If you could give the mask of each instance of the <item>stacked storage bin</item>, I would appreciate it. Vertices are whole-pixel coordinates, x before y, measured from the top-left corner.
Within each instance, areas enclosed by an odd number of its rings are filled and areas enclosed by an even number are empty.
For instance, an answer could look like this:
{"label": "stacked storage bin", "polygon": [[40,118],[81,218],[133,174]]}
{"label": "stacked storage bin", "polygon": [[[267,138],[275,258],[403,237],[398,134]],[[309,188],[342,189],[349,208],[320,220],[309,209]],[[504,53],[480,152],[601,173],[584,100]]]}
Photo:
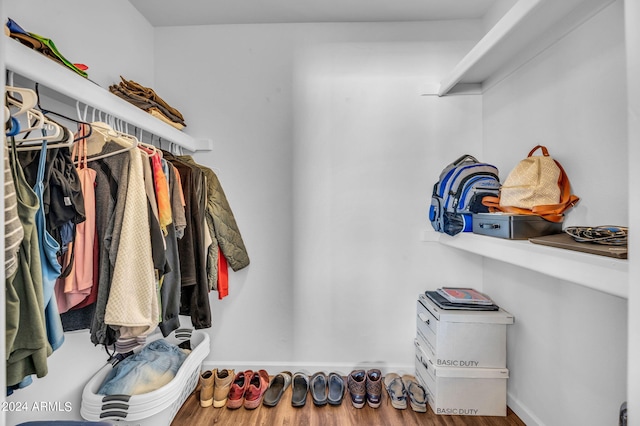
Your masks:
{"label": "stacked storage bin", "polygon": [[416,376],[428,393],[429,403],[435,414],[491,416],[506,416],[506,391],[509,372],[506,366],[506,325],[514,323],[514,317],[504,310],[492,311],[446,310],[440,308],[424,295],[420,295],[417,304],[417,336],[415,340],[416,352]]}
{"label": "stacked storage bin", "polygon": [[169,383],[154,391],[138,395],[102,395],[96,394],[107,375],[113,367],[110,363],[100,369],[85,386],[83,391],[81,409],[81,415],[85,420],[135,423],[141,426],[169,425],[184,402],[197,386],[202,362],[208,356],[210,349],[208,334],[200,330],[193,331],[186,329],[179,329],[166,338],[168,342],[177,345],[186,340],[190,340],[192,350],[178,370],[173,380]]}

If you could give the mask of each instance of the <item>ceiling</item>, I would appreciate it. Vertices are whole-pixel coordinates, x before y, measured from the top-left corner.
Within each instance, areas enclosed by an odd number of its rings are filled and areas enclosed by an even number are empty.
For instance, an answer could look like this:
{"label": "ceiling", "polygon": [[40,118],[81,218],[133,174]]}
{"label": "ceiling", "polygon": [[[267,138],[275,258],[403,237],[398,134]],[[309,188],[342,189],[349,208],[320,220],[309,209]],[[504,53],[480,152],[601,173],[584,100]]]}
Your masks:
{"label": "ceiling", "polygon": [[153,26],[174,26],[228,24],[263,23],[351,22],[426,21],[430,20],[475,19],[483,17],[495,2],[502,0],[179,0],[129,0]]}

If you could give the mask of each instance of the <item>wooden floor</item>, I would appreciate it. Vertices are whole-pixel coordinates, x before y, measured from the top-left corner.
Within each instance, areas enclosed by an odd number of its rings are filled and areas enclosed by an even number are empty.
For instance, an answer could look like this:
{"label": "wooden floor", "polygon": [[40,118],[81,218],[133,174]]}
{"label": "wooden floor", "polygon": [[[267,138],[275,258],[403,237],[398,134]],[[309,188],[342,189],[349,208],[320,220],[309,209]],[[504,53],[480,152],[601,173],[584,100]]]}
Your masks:
{"label": "wooden floor", "polygon": [[331,406],[315,407],[309,394],[306,406],[294,409],[291,405],[291,387],[289,387],[276,407],[261,406],[254,410],[247,410],[243,407],[233,410],[227,408],[199,407],[199,390],[194,391],[188,398],[173,420],[171,426],[187,426],[210,425],[223,426],[256,425],[274,426],[278,425],[329,426],[362,425],[372,426],[421,425],[448,426],[526,426],[510,409],[506,417],[454,416],[435,415],[429,406],[426,413],[416,413],[409,407],[405,410],[398,410],[392,407],[386,394],[384,394],[381,407],[374,409],[365,404],[365,408],[357,409],[352,406],[348,391],[341,406]]}

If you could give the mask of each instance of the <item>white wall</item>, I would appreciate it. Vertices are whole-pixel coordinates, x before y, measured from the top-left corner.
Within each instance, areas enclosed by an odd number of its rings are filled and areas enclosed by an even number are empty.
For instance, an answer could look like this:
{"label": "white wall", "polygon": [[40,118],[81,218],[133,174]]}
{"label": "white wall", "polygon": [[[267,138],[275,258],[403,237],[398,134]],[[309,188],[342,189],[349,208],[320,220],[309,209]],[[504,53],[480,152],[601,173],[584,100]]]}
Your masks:
{"label": "white wall", "polygon": [[[89,66],[89,78],[103,87],[119,82],[119,75],[138,81],[143,84],[152,86],[154,77],[153,40],[153,28],[127,0],[118,0],[106,2],[96,1],[64,0],[53,2],[42,0],[3,0],[4,12],[26,30],[52,39],[62,54],[73,62],[82,62]],[[75,332],[65,334],[65,342],[48,360],[49,374],[41,379],[35,379],[32,385],[7,398],[8,403],[27,403],[28,412],[11,411],[6,413],[6,425],[12,425],[31,420],[70,419],[80,420],[80,408],[82,388],[92,375],[106,362],[107,356],[103,349],[92,344],[87,332]],[[33,411],[33,402],[61,403],[62,411]],[[63,405],[67,402],[71,402],[72,412],[66,412]],[[43,101],[44,106],[57,105],[48,101]]]}
{"label": "white wall", "polygon": [[[544,144],[563,165],[581,202],[567,214],[566,225],[628,225],[627,197],[628,186],[625,52],[622,2],[618,1],[542,53],[516,72],[483,94],[484,150],[486,157],[496,161],[503,179],[515,164],[536,144]],[[508,366],[511,372],[509,383],[510,406],[527,422],[549,425],[617,425],[618,407],[626,399],[627,363],[627,301],[622,299],[495,261],[486,260],[484,266],[484,289],[515,315],[516,323],[508,329]]]}
{"label": "white wall", "polygon": [[154,85],[153,28],[139,12],[126,0],[99,1],[59,0],[53,2],[45,0],[4,0],[6,15],[14,20],[27,31],[52,39],[61,54],[72,63],[83,63],[89,67],[88,71],[90,79],[105,88],[120,81],[119,75],[148,86]]}
{"label": "white wall", "polygon": [[[640,146],[637,142],[640,137],[640,26],[636,24],[640,21],[640,2],[627,0],[624,4],[625,12],[625,26],[627,58],[628,107],[628,153],[629,175],[628,180],[630,187],[640,180],[640,167],[637,167],[635,159],[640,155]],[[632,261],[629,270],[629,315],[628,319],[629,329],[628,340],[629,344],[628,359],[628,393],[627,398],[629,411],[634,419],[638,419],[638,415],[633,413],[640,413],[640,364],[636,361],[640,356],[640,290],[636,284],[640,277],[640,265],[639,261]],[[629,193],[630,223],[637,223],[640,219],[640,193],[633,191]],[[633,254],[640,245],[640,231],[633,225],[630,229],[630,239],[629,244]],[[638,424],[638,420],[634,421],[633,425]]]}
{"label": "white wall", "polygon": [[[216,169],[238,221],[252,261],[247,270],[230,274],[230,296],[222,301],[212,300],[214,315],[209,366],[266,367],[272,373],[282,368],[339,369],[346,373],[357,363],[376,363],[384,367],[412,369],[416,295],[420,292],[443,284],[464,282],[469,271],[479,278],[481,261],[420,242],[421,231],[428,228],[427,209],[433,184],[446,164],[466,152],[481,156],[481,98],[477,96],[440,98],[420,96],[423,85],[438,82],[481,34],[481,25],[469,22],[401,24],[243,25],[156,29],[156,84],[161,92],[190,99],[184,111],[191,133],[208,135],[214,142],[213,152],[197,154],[196,159]],[[456,259],[469,260],[467,272],[456,267]],[[445,274],[432,272],[440,266],[447,270]]]}

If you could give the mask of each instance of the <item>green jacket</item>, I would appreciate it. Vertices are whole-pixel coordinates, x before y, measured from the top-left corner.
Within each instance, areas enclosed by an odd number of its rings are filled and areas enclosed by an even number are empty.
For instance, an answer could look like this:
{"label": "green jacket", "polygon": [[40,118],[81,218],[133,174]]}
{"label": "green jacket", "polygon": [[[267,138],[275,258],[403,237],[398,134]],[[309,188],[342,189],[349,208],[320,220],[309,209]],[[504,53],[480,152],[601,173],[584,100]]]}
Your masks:
{"label": "green jacket", "polygon": [[207,259],[207,268],[208,282],[211,289],[217,290],[218,272],[218,246],[225,257],[230,266],[235,272],[249,265],[250,260],[235,218],[219,180],[212,170],[198,163],[189,155],[176,157],[186,163],[197,166],[206,175],[207,191],[206,221],[211,234],[212,243],[208,250]]}

